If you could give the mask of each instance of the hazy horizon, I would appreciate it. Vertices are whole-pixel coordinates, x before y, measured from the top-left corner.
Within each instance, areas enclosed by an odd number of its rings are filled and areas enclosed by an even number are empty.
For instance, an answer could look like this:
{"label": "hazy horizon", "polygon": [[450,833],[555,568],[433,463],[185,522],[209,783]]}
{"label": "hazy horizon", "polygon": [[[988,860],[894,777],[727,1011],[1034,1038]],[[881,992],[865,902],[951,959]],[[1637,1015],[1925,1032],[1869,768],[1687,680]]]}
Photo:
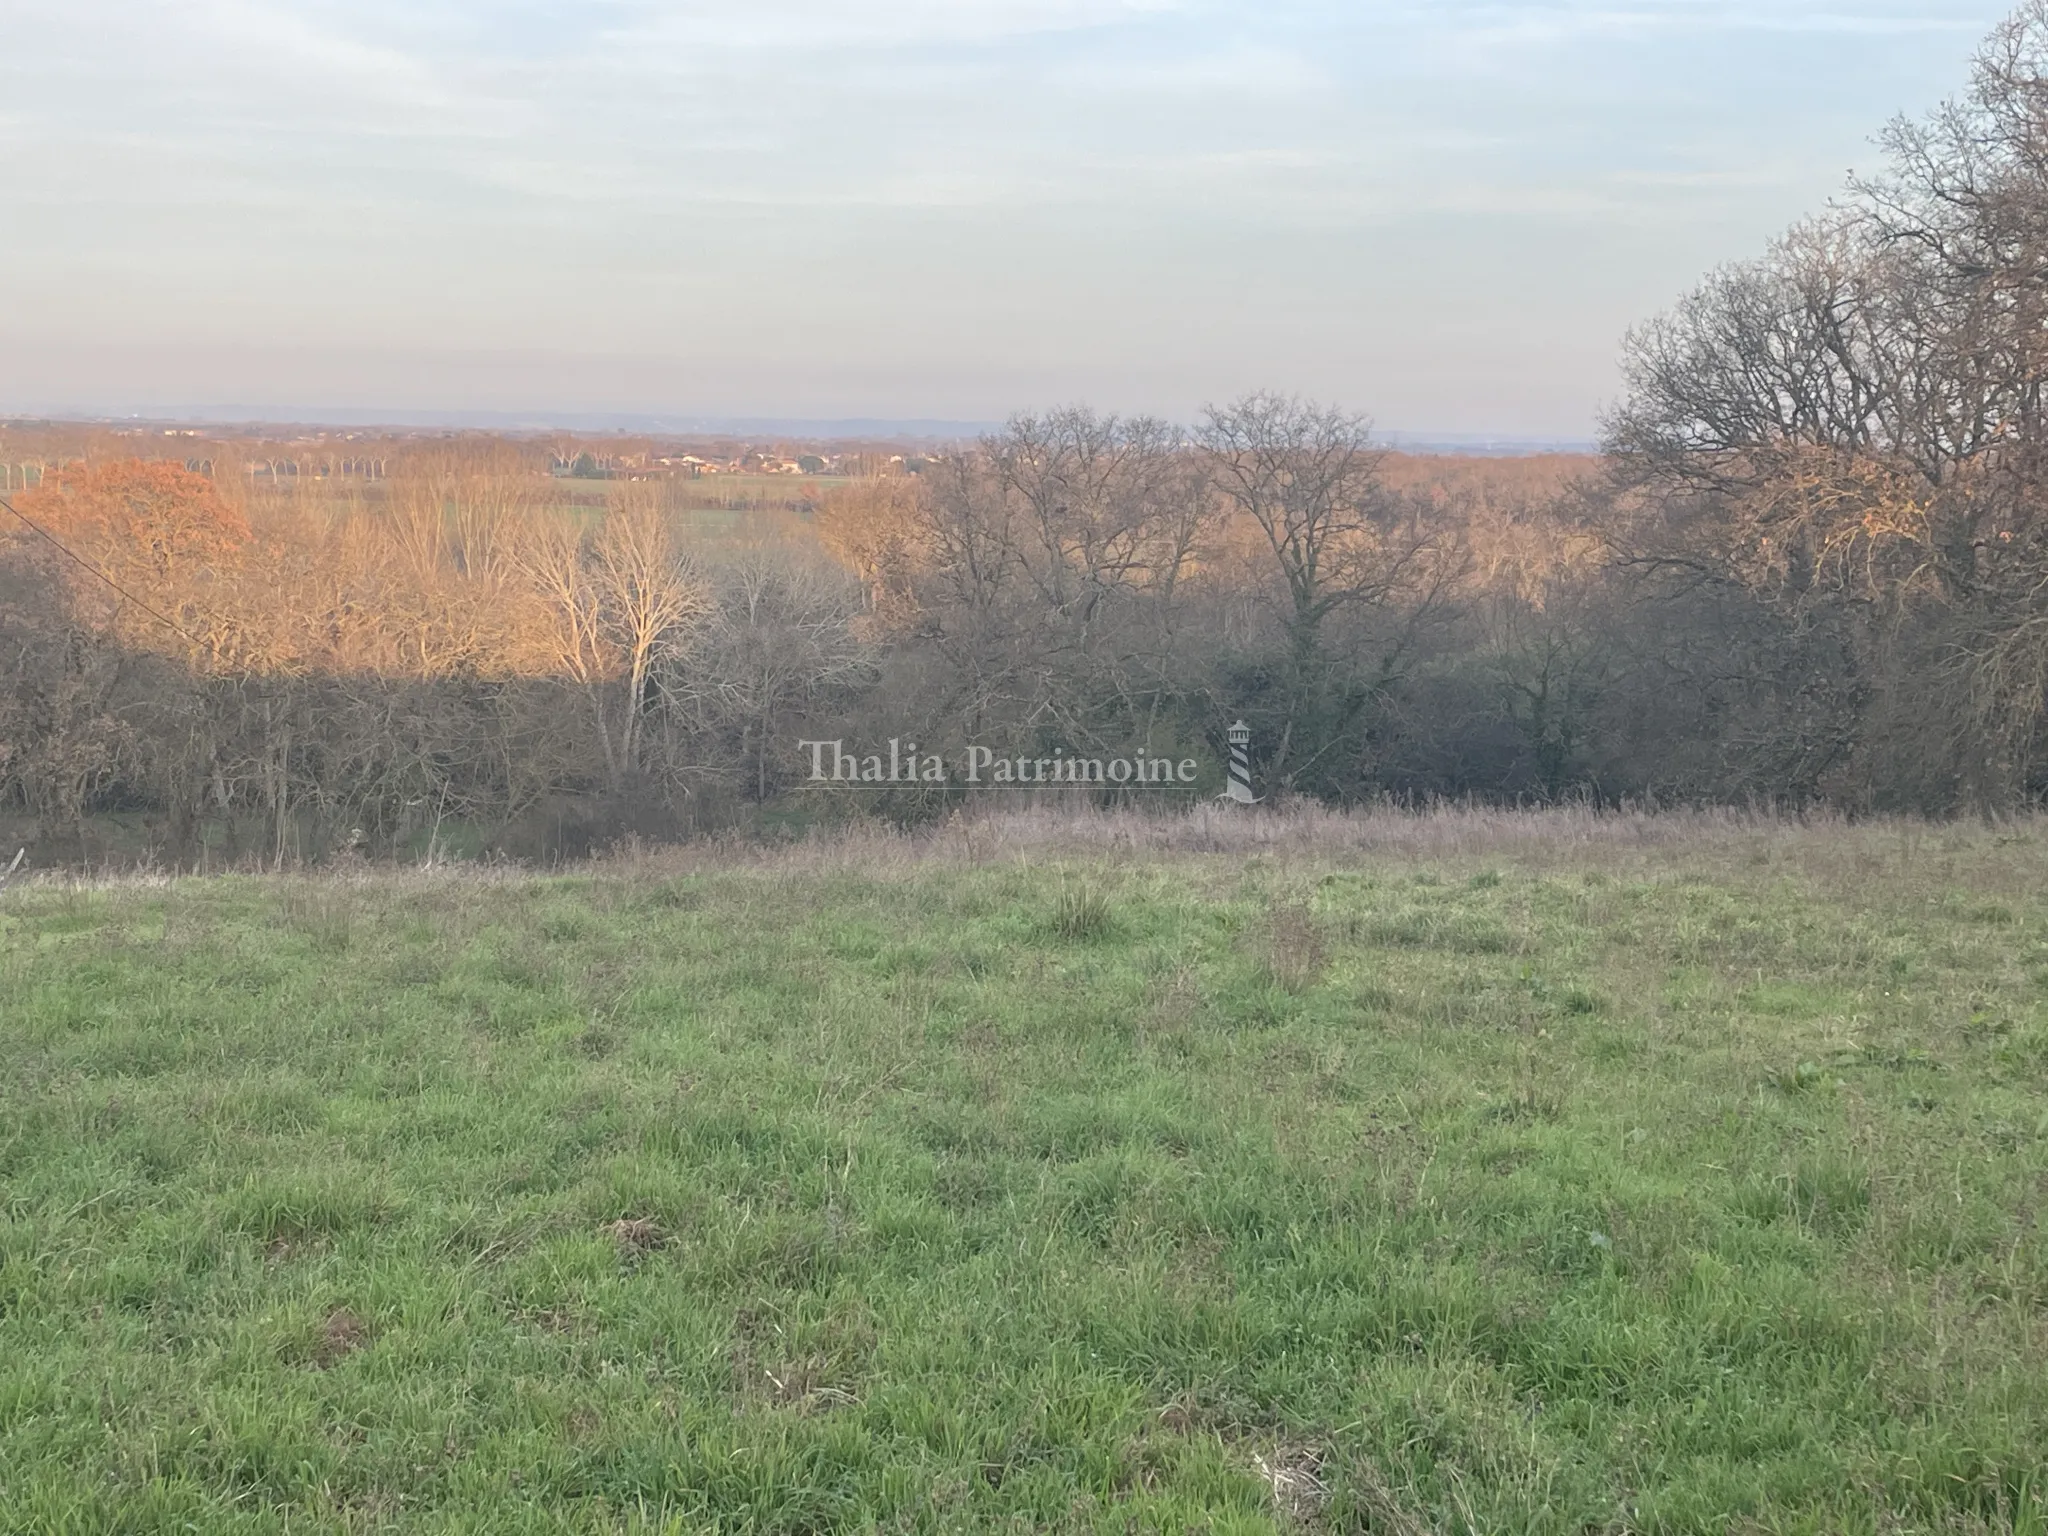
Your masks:
{"label": "hazy horizon", "polygon": [[[450,410],[391,411],[374,408],[273,408],[215,405],[180,413],[82,411],[0,413],[0,429],[44,426],[102,428],[117,431],[189,430],[222,438],[304,432],[361,435],[455,432],[530,437],[571,434],[589,437],[654,438],[681,441],[893,442],[941,445],[965,443],[1002,432],[1021,411],[1003,419],[735,417],[649,413],[506,412]],[[1407,453],[1505,455],[1598,452],[1597,439],[1512,434],[1436,432],[1375,426],[1371,435],[1380,447]]]}
{"label": "hazy horizon", "polygon": [[13,45],[1,69],[0,413],[188,417],[226,401],[247,412],[980,422],[1067,400],[1179,418],[1254,386],[1299,391],[1369,413],[1391,433],[1584,441],[1616,391],[1619,336],[1721,262],[1746,257],[1877,159],[1870,140],[1896,112],[1921,112],[1963,85],[1970,53],[2004,6],[1952,0],[1395,5],[1177,3],[1173,0],[886,0],[853,8],[799,0],[732,6],[631,0],[473,4],[316,0],[79,0],[59,9],[0,0]]}

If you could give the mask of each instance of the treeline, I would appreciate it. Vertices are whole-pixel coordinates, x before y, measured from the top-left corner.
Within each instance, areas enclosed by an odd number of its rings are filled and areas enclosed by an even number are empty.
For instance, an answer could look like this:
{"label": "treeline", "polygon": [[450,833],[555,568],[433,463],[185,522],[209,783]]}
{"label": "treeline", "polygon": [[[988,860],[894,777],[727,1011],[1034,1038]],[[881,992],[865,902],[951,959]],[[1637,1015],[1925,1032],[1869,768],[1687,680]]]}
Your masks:
{"label": "treeline", "polygon": [[[1223,729],[1243,717],[1266,791],[1346,803],[1379,797],[1808,804],[1942,814],[2013,807],[2042,798],[2048,670],[2048,78],[2048,0],[2036,0],[1990,39],[1964,98],[1888,135],[1890,169],[1753,262],[1720,273],[1626,343],[1627,392],[1600,460],[1426,461],[1384,454],[1358,417],[1270,393],[1215,407],[1190,429],[1073,409],[1020,418],[975,449],[831,490],[808,516],[760,515],[742,536],[709,540],[673,485],[617,481],[596,506],[566,498],[544,445],[478,439],[404,447],[374,480],[288,484],[93,453],[41,476],[0,556],[0,799],[60,850],[112,819],[175,859],[469,847],[528,854],[857,805],[804,787],[801,739],[916,740],[926,750],[1223,756]],[[917,816],[950,802],[901,790],[861,808]]]}
{"label": "treeline", "polygon": [[[1556,519],[1586,466],[1562,460],[1439,466],[1387,458],[1354,418],[1267,396],[1214,413],[1199,435],[1072,410],[1018,422],[976,450],[830,492],[810,519],[756,516],[749,538],[717,537],[661,482],[615,482],[602,508],[569,504],[541,446],[479,438],[400,453],[380,482],[277,484],[115,456],[80,458],[14,500],[23,515],[0,557],[0,632],[8,674],[0,703],[0,790],[56,854],[92,853],[121,824],[168,857],[299,859],[341,848],[575,850],[628,832],[657,837],[717,827],[802,801],[803,739],[912,740],[956,758],[970,741],[1010,752],[1150,750],[1218,761],[1222,727],[1241,714],[1256,726],[1261,773],[1275,789],[1347,799],[1395,789],[1533,796],[1558,792],[1498,741],[1449,778],[1424,764],[1409,725],[1495,589],[1520,592],[1528,565],[1588,556]],[[946,803],[937,793],[869,808],[917,816]]]}
{"label": "treeline", "polygon": [[568,503],[532,445],[474,440],[410,454],[379,487],[257,487],[164,462],[112,459],[69,464],[14,501],[23,518],[0,557],[0,636],[8,672],[0,706],[0,789],[62,851],[69,836],[89,850],[106,813],[143,818],[150,843],[181,860],[206,847],[228,857],[301,858],[342,847],[421,848],[441,838],[524,853],[635,828],[657,834],[704,821],[691,800],[726,801],[740,753],[764,761],[785,696],[825,686],[834,673],[833,637],[851,651],[854,588],[823,554],[786,538],[709,558],[685,548],[685,525],[659,483],[620,483],[598,511]]}

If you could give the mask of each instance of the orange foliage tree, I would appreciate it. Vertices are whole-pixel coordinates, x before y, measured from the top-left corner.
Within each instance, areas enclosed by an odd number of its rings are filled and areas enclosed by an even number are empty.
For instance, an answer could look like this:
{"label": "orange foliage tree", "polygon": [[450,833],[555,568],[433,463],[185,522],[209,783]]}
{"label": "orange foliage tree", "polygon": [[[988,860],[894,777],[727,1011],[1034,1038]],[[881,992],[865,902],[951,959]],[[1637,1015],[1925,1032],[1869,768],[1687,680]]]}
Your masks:
{"label": "orange foliage tree", "polygon": [[[121,591],[178,620],[186,638],[215,653],[227,637],[207,632],[217,627],[205,595],[227,575],[252,537],[246,520],[223,500],[212,480],[175,463],[132,460],[75,464],[50,475],[20,501],[21,510],[80,561],[105,579],[98,582],[73,569],[73,587],[81,602],[106,614],[122,629],[161,626],[117,601]],[[147,642],[160,649],[169,637],[155,632]]]}
{"label": "orange foliage tree", "polygon": [[218,562],[248,542],[251,533],[245,520],[225,503],[210,479],[171,462],[124,461],[75,465],[53,474],[21,501],[23,511],[81,555],[107,557],[130,569],[138,564],[162,577]]}

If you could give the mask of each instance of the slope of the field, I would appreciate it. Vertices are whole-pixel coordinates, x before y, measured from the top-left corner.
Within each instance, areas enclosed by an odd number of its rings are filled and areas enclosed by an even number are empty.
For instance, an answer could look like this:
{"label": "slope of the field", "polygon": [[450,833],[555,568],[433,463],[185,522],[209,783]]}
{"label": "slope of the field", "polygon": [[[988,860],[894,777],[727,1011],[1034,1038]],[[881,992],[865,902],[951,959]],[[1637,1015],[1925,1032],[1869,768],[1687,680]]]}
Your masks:
{"label": "slope of the field", "polygon": [[0,1528],[11,1531],[704,1530],[2033,1531],[2048,1508],[2048,838],[2042,830],[1445,817],[1318,824],[1297,835],[1070,827],[1064,843],[964,827],[921,849],[877,839],[768,858],[673,855],[557,878],[446,873],[17,886],[0,897]]}

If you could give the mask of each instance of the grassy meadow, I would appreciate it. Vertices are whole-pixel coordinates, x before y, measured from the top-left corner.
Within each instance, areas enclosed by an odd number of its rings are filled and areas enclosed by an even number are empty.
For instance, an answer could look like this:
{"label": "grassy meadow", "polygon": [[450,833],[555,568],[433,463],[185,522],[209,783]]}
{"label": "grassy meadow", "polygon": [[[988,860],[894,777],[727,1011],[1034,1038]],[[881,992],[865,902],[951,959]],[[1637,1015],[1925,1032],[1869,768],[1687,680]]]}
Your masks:
{"label": "grassy meadow", "polygon": [[1942,828],[1710,818],[1440,815],[959,824],[920,840],[865,833],[776,852],[704,849],[626,857],[561,876],[464,869],[17,884],[0,895],[0,1530],[15,1532],[625,1531],[2044,1532],[2048,1510],[2048,824]]}

